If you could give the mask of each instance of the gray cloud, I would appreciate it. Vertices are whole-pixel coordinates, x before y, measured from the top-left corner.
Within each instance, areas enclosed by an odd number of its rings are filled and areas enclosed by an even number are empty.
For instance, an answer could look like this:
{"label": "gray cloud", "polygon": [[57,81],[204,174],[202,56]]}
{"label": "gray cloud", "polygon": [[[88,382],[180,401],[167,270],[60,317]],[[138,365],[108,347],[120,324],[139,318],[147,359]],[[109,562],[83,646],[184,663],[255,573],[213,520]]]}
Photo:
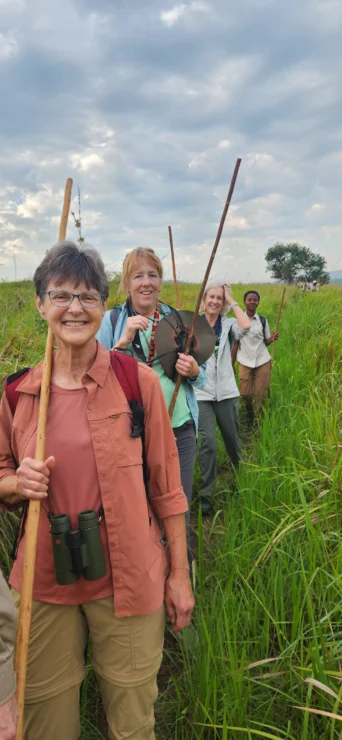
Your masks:
{"label": "gray cloud", "polygon": [[[70,175],[82,193],[83,229],[86,238],[97,246],[109,266],[118,268],[126,250],[139,244],[152,245],[164,259],[169,272],[167,225],[172,223],[180,278],[200,280],[214,239],[236,157],[244,158],[232,207],[213,272],[234,280],[265,280],[264,252],[275,240],[298,240],[325,255],[331,269],[339,262],[342,231],[339,218],[342,151],[340,84],[342,11],[336,0],[291,0],[285,5],[278,0],[241,0],[238,4],[225,0],[172,2],[130,0],[115,4],[106,0],[50,0],[0,0],[0,96],[4,103],[0,126],[0,263],[0,276],[13,278],[13,252],[17,257],[18,276],[28,276],[56,238],[65,180]],[[70,220],[69,236],[78,236]]]}

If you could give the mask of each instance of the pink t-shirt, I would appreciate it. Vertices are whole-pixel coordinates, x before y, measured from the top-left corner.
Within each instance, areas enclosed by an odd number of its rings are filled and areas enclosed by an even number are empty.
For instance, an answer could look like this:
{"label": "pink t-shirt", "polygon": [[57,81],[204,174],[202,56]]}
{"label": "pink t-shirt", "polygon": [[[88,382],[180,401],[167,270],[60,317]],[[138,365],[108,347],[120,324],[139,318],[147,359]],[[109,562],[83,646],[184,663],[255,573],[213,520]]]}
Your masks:
{"label": "pink t-shirt", "polygon": [[[49,495],[42,503],[40,514],[33,599],[53,603],[79,604],[113,595],[113,586],[106,525],[103,517],[100,526],[107,570],[105,576],[97,581],[86,581],[82,575],[74,584],[63,586],[56,583],[52,551],[52,541],[47,513],[70,515],[72,529],[78,528],[78,513],[84,510],[93,509],[98,513],[102,504],[94,452],[86,411],[88,399],[88,394],[86,388],[67,390],[51,384],[51,390],[46,437],[46,457],[54,455],[56,464],[50,475]],[[11,573],[10,584],[20,592],[25,539],[25,533],[19,545],[18,554]],[[26,446],[25,457],[35,457],[36,435],[33,435]]]}

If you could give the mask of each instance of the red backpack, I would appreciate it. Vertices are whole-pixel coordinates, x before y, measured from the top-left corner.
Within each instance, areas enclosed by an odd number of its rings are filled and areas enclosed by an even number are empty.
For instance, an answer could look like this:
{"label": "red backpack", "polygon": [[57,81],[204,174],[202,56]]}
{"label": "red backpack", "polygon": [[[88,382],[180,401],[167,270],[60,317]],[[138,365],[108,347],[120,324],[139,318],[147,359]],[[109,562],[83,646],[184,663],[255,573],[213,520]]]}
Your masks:
{"label": "red backpack", "polygon": [[[123,354],[118,351],[110,351],[111,365],[124,393],[132,411],[131,436],[136,437],[141,436],[143,439],[144,425],[144,412],[138,377],[138,363],[136,358],[132,356]],[[19,371],[7,377],[4,382],[4,390],[13,415],[14,416],[19,398],[17,387],[23,379],[31,370],[31,368],[24,368]]]}

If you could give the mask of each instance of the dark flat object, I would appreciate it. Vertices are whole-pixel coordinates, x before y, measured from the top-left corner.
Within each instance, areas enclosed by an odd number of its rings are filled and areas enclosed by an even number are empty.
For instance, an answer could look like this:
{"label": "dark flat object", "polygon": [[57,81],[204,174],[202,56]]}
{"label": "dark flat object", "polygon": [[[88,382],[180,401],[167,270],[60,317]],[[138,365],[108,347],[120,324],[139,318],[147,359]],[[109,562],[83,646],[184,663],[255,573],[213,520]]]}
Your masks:
{"label": "dark flat object", "polygon": [[[191,328],[194,312],[184,310],[172,312],[163,318],[158,324],[155,334],[155,342],[157,355],[167,377],[174,380],[175,372],[175,367],[178,357],[178,353],[184,352],[189,332]],[[189,353],[197,362],[199,366],[203,364],[210,357],[214,350],[216,342],[215,334],[204,316],[200,316],[196,319],[194,336],[192,342]]]}

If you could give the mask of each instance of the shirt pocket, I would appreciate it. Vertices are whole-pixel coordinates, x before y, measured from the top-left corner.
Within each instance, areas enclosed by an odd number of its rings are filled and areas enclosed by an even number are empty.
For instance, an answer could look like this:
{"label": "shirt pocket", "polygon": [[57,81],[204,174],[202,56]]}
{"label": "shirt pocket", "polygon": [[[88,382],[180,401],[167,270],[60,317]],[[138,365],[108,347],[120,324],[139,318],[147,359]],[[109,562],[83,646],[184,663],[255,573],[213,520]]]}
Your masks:
{"label": "shirt pocket", "polygon": [[131,426],[132,414],[128,411],[121,411],[107,416],[108,432],[111,446],[115,459],[116,467],[124,467],[138,465],[142,466],[143,459],[142,454],[142,442],[140,437],[135,438],[131,436]]}

